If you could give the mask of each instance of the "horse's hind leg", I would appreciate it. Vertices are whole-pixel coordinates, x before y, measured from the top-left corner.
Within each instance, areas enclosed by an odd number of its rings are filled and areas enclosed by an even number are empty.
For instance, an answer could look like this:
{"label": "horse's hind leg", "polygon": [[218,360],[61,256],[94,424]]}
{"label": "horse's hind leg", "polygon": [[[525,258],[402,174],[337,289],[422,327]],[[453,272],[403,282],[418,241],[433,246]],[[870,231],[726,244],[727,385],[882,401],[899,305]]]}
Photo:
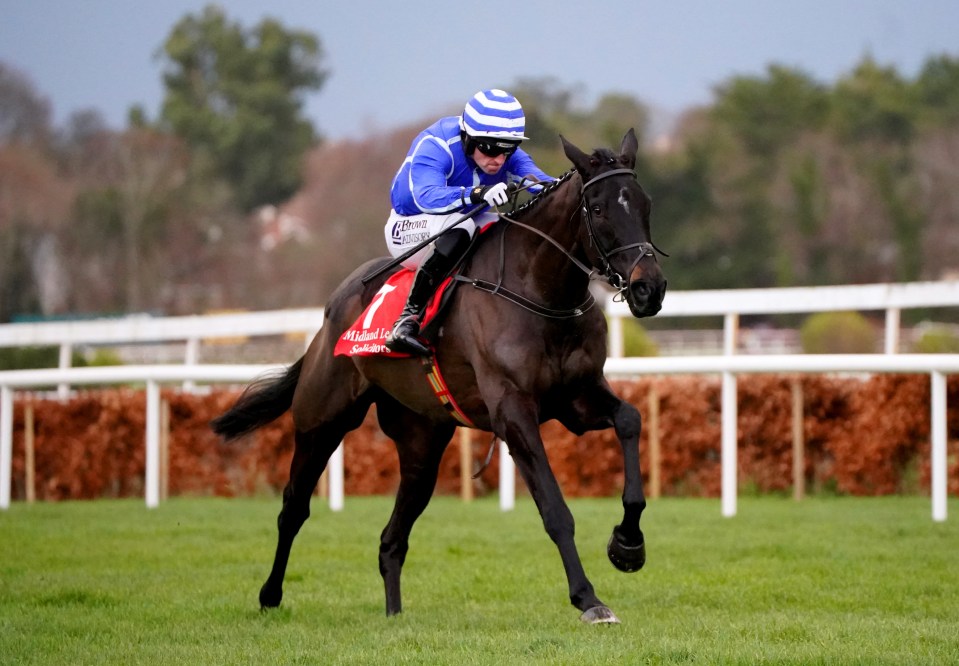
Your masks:
{"label": "horse's hind leg", "polygon": [[278,518],[278,540],[272,569],[259,594],[259,600],[262,608],[279,606],[282,598],[282,586],[292,545],[299,530],[310,514],[310,501],[319,478],[326,466],[330,457],[347,433],[359,426],[369,408],[370,400],[360,400],[330,422],[315,427],[305,432],[297,431],[295,435],[295,450],[291,464],[290,477],[283,491],[283,506]]}
{"label": "horse's hind leg", "polygon": [[408,549],[408,540],[414,523],[428,505],[436,483],[440,460],[455,430],[453,425],[437,425],[394,402],[384,400],[377,403],[378,416],[382,430],[397,443],[401,477],[392,515],[381,535],[379,566],[385,588],[387,616],[402,612],[400,576]]}

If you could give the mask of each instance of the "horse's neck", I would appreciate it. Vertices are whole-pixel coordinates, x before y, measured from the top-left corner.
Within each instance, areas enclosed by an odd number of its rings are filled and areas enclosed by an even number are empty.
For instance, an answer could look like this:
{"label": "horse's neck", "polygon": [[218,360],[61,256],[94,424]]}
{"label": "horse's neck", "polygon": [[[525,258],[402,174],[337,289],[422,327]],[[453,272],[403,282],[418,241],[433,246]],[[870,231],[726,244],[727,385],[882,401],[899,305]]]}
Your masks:
{"label": "horse's neck", "polygon": [[528,297],[535,298],[554,307],[579,305],[588,286],[588,277],[566,253],[570,253],[582,262],[582,254],[579,216],[581,179],[575,173],[572,178],[517,221],[536,229],[553,240],[556,244],[551,243],[538,234],[515,225],[505,229],[506,257],[513,257],[508,272],[521,283]]}

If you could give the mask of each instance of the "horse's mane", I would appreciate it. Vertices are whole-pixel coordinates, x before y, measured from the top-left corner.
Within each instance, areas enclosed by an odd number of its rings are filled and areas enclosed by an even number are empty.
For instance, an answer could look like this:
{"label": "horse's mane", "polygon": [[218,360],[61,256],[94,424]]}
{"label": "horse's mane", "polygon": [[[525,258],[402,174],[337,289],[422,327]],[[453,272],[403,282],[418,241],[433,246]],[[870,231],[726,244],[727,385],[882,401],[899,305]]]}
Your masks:
{"label": "horse's mane", "polygon": [[521,217],[538,204],[554,192],[570,179],[576,173],[576,169],[571,169],[563,174],[558,178],[545,184],[542,189],[526,202],[512,211],[510,215],[514,217]]}

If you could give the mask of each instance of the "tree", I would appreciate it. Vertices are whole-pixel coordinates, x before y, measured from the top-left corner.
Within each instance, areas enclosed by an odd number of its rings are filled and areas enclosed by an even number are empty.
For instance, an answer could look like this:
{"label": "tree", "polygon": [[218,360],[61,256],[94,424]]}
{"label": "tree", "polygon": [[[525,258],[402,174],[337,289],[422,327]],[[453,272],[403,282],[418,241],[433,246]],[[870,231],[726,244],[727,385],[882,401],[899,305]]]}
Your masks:
{"label": "tree", "polygon": [[526,120],[525,134],[530,138],[530,143],[536,146],[540,164],[546,171],[566,168],[568,161],[562,151],[558,137],[560,132],[556,124],[557,118],[567,114],[573,92],[561,86],[558,80],[553,77],[519,78],[509,89],[522,103]]}
{"label": "tree", "polygon": [[591,118],[595,124],[600,145],[618,147],[625,133],[629,128],[633,128],[641,145],[643,145],[649,120],[649,113],[647,108],[632,96],[610,93],[601,97]]}
{"label": "tree", "polygon": [[313,125],[301,116],[303,93],[320,88],[327,74],[318,67],[323,55],[318,38],[306,32],[285,30],[277,21],[267,18],[249,32],[229,21],[219,7],[208,5],[199,16],[188,15],[175,26],[163,47],[168,67],[164,74],[166,92],[161,117],[196,152],[207,153],[219,176],[232,185],[241,208],[249,210],[266,203],[281,203],[299,188],[302,155],[316,140]]}
{"label": "tree", "polygon": [[[72,261],[74,271],[84,272],[97,271],[101,275],[123,275],[123,280],[109,280],[114,293],[109,295],[112,307],[134,312],[157,306],[157,294],[167,283],[170,261],[164,257],[164,247],[170,240],[172,211],[182,197],[188,166],[188,159],[180,141],[174,137],[146,129],[132,129],[120,134],[108,134],[98,137],[98,148],[89,148],[96,165],[96,178],[87,178],[76,202],[71,248],[89,257],[88,261]],[[180,256],[192,256],[200,249],[192,245],[174,249]]]}
{"label": "tree", "polygon": [[57,156],[60,164],[61,173],[67,178],[78,176],[82,177],[95,172],[97,166],[91,159],[91,154],[90,146],[103,143],[102,138],[110,135],[111,133],[99,112],[89,109],[72,113],[68,119],[65,127],[58,129],[56,133]]}
{"label": "tree", "polygon": [[49,139],[50,125],[50,106],[48,101],[37,94],[29,80],[17,71],[0,62],[0,144],[14,142],[28,143],[40,147]]}
{"label": "tree", "polygon": [[42,151],[19,142],[9,145],[0,145],[0,323],[18,314],[41,312],[49,314],[60,309],[63,284],[57,284],[59,276],[55,266],[43,262],[56,248],[56,234],[67,215],[72,194],[70,187],[59,179],[55,162]]}
{"label": "tree", "polygon": [[751,153],[760,156],[774,157],[776,151],[794,139],[802,130],[816,127],[823,121],[827,107],[827,96],[824,88],[800,71],[772,64],[768,69],[768,77],[764,79],[756,77],[735,77],[717,88],[717,99],[713,112],[716,118],[727,125],[744,143]]}
{"label": "tree", "polygon": [[876,140],[881,142],[906,144],[913,138],[917,111],[913,89],[903,80],[895,69],[880,67],[872,58],[866,57],[854,70],[852,74],[839,81],[832,95],[832,121],[841,138],[853,142]]}
{"label": "tree", "polygon": [[922,106],[922,111],[936,125],[959,125],[959,59],[944,55],[927,60],[916,82],[917,96]]}

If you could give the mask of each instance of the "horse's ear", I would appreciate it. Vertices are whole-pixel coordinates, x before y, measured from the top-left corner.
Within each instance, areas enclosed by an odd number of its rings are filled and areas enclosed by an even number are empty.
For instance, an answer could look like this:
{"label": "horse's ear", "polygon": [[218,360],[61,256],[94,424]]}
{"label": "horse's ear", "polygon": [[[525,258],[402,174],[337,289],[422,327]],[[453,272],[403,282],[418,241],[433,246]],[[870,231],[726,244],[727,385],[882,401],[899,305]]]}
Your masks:
{"label": "horse's ear", "polygon": [[630,128],[625,135],[622,142],[620,150],[621,157],[625,163],[627,163],[629,168],[634,168],[636,155],[638,148],[638,141],[633,128]]}
{"label": "horse's ear", "polygon": [[577,147],[568,141],[561,134],[560,137],[565,154],[579,173],[584,174],[590,170],[590,156],[586,154]]}

